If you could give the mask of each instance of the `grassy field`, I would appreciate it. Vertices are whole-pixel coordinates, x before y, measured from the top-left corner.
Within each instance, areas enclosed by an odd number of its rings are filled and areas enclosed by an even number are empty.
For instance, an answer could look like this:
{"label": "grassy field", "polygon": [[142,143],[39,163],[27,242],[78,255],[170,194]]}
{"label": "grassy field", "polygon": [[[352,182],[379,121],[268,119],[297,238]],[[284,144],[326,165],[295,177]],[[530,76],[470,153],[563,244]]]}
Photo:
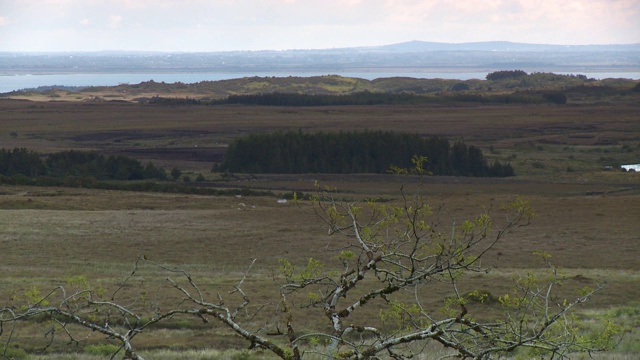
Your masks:
{"label": "grassy field", "polygon": [[[341,238],[327,235],[325,226],[310,212],[310,203],[277,203],[280,194],[313,190],[314,180],[336,187],[353,200],[375,197],[397,202],[400,187],[413,179],[388,175],[273,175],[241,176],[230,179],[208,172],[231,138],[254,132],[296,128],[307,131],[382,129],[459,138],[481,147],[488,157],[512,162],[518,176],[505,179],[432,177],[425,180],[424,190],[430,205],[441,206],[445,221],[466,219],[521,195],[530,200],[537,214],[531,225],[511,235],[487,254],[483,264],[495,267],[489,274],[475,276],[462,287],[500,294],[510,290],[513,275],[540,271],[543,265],[532,253],[537,250],[547,251],[566,277],[567,296],[572,288],[606,282],[607,287],[585,306],[583,314],[586,318],[616,318],[631,331],[610,359],[631,359],[640,354],[638,328],[640,321],[640,220],[640,174],[603,169],[608,165],[640,162],[640,105],[634,103],[585,105],[496,105],[339,107],[293,108],[246,106],[159,107],[126,103],[36,102],[2,99],[0,103],[0,142],[4,148],[23,147],[46,153],[66,149],[84,149],[131,156],[169,168],[177,167],[188,173],[203,173],[211,186],[240,187],[271,190],[278,196],[222,197],[62,188],[0,186],[0,304],[18,304],[33,287],[43,291],[81,276],[108,293],[130,272],[135,260],[143,255],[157,263],[188,269],[209,296],[230,291],[254,258],[258,259],[245,288],[257,305],[272,302],[277,292],[277,259],[285,258],[302,265],[311,257],[336,265],[336,253],[326,250],[339,246]],[[246,359],[257,355],[238,350],[249,345],[219,326],[176,318],[138,337],[134,343],[152,358],[181,358],[170,351],[210,349],[188,357],[207,359],[229,358]],[[139,301],[142,294],[148,301],[166,304],[180,297],[167,286],[164,274],[146,267],[136,280],[138,285],[125,288],[121,296],[124,301]],[[30,323],[20,328],[15,344],[31,354],[47,344],[38,323]],[[63,339],[53,344],[49,351],[78,351],[87,360],[104,338],[90,333],[80,345],[69,346]],[[495,304],[479,304],[469,310],[478,317],[497,312]],[[427,303],[433,307],[441,306],[445,293],[436,287]],[[317,314],[297,313],[299,322],[312,321]]]}
{"label": "grassy field", "polygon": [[636,162],[640,153],[640,127],[636,102],[608,105],[492,105],[420,106],[357,106],[301,108],[244,106],[152,106],[129,103],[35,102],[0,99],[1,142],[5,148],[24,147],[43,152],[49,152],[72,148],[126,154],[144,160],[150,160],[168,168],[177,166],[185,170],[209,172],[213,161],[220,160],[226,146],[233,138],[255,132],[295,129],[311,132],[324,131],[387,130],[445,136],[481,147],[489,157],[511,162],[518,174],[557,177],[569,172],[598,171],[605,166]]}

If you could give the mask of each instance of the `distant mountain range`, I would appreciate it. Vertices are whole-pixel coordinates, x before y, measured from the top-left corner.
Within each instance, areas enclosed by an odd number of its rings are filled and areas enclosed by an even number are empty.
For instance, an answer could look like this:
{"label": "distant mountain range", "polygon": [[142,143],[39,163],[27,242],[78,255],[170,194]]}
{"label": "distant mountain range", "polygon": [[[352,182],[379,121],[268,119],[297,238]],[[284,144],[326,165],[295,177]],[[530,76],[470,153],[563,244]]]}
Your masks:
{"label": "distant mountain range", "polygon": [[28,74],[115,73],[191,72],[200,73],[232,72],[237,73],[300,73],[309,72],[331,74],[339,74],[353,72],[395,72],[399,73],[453,71],[472,71],[485,72],[499,70],[521,69],[530,72],[618,72],[623,71],[640,72],[640,43],[623,45],[551,45],[518,43],[501,41],[460,43],[447,43],[411,41],[402,43],[379,46],[310,50],[214,52],[194,53],[131,52],[108,51],[96,52],[32,53],[16,53],[0,52],[0,75]]}
{"label": "distant mountain range", "polygon": [[640,43],[630,44],[588,45],[561,45],[539,44],[533,44],[502,41],[475,42],[457,43],[426,42],[424,41],[410,41],[401,43],[373,47],[369,48],[373,50],[402,53],[411,52],[446,51],[495,51],[530,52],[567,52],[619,51],[640,51]]}

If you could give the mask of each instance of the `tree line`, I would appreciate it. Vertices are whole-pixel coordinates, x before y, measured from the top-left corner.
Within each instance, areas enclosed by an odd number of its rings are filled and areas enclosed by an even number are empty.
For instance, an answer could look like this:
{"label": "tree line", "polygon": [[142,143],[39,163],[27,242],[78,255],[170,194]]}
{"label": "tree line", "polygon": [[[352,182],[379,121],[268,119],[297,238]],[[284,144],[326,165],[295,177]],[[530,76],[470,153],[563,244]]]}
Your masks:
{"label": "tree line", "polygon": [[325,106],[334,105],[338,106],[345,105],[381,105],[418,104],[426,102],[427,98],[423,96],[410,93],[380,93],[364,91],[350,94],[339,95],[319,94],[271,93],[239,95],[229,95],[224,102],[228,104],[246,104],[276,106]]}
{"label": "tree line", "polygon": [[486,75],[486,79],[492,81],[497,81],[507,79],[513,79],[527,76],[528,75],[525,71],[521,70],[500,70],[502,71],[497,71],[489,73]]}
{"label": "tree line", "polygon": [[[339,95],[317,95],[286,93],[272,93],[237,95],[230,95],[226,99],[215,102],[217,104],[232,104],[278,106],[332,106],[355,105],[413,105],[449,102],[498,103],[502,104],[517,103],[529,104],[542,103],[551,103],[562,104],[566,103],[566,97],[562,92],[554,91],[519,91],[509,94],[452,93],[442,93],[431,96],[427,96],[408,92],[394,93],[385,93],[363,92]],[[458,91],[464,90],[456,88],[451,90]]]}
{"label": "tree line", "polygon": [[436,175],[471,176],[478,177],[487,176],[502,177],[516,175],[511,165],[498,162],[489,163],[479,148],[457,141],[451,144],[449,140],[435,136],[423,138],[418,135],[381,131],[321,133],[310,134],[301,132],[290,131],[267,134],[254,134],[235,139],[229,146],[219,170],[229,172],[252,173],[387,173],[392,167],[403,168],[411,168],[413,156],[425,156],[428,160],[424,170]]}
{"label": "tree line", "polygon": [[532,104],[551,103],[562,104],[566,103],[566,97],[561,91],[519,91],[508,94],[488,94],[463,92],[466,88],[459,88],[466,83],[458,83],[451,89],[457,93],[443,93],[427,96],[410,92],[387,93],[365,92],[338,95],[320,94],[274,93],[266,93],[239,95],[230,95],[226,98],[217,100],[206,99],[155,97],[140,101],[148,104],[160,106],[224,105],[226,104],[237,105],[290,106],[312,106],[379,105],[413,105],[462,102],[466,103],[525,104]]}
{"label": "tree line", "polygon": [[167,176],[165,170],[157,167],[150,161],[145,167],[138,160],[122,155],[114,155],[106,156],[97,152],[89,152],[73,150],[59,152],[44,156],[36,152],[22,148],[8,149],[2,148],[0,152],[0,174],[9,177],[15,176],[34,177],[51,177],[55,178],[72,177],[89,177],[99,180],[139,180],[152,179],[165,180]]}

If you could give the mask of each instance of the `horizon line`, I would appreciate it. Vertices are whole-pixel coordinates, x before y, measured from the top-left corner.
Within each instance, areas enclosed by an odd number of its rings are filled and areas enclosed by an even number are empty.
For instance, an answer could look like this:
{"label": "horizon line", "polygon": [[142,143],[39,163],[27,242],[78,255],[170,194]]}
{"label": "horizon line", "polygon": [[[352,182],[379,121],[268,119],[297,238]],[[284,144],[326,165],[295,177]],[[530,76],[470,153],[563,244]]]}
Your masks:
{"label": "horizon line", "polygon": [[[267,49],[251,50],[247,49],[227,50],[141,50],[129,49],[125,50],[121,49],[83,50],[0,50],[0,54],[5,53],[10,53],[14,54],[19,53],[29,54],[36,53],[99,53],[104,52],[125,53],[129,52],[138,53],[225,53],[243,52],[247,53],[270,52],[305,51],[329,51],[342,50],[365,49],[373,49],[415,43],[445,45],[466,45],[489,44],[493,43],[536,46],[542,46],[567,48],[590,47],[625,46],[640,46],[640,42],[630,43],[603,43],[581,44],[555,44],[537,43],[517,42],[506,40],[473,41],[463,42],[446,42],[415,40],[410,40],[401,42],[379,45],[348,46],[342,47],[320,48],[294,48],[278,50],[276,49]],[[441,50],[423,50],[426,51],[443,51]]]}

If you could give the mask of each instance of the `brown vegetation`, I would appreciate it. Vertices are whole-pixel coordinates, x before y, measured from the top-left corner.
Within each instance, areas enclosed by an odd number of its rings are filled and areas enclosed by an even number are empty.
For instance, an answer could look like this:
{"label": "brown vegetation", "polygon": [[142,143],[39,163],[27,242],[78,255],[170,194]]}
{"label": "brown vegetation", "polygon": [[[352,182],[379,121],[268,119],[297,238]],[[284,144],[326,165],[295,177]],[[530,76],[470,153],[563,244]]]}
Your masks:
{"label": "brown vegetation", "polygon": [[[431,206],[441,206],[448,220],[473,217],[489,207],[509,201],[515,194],[527,197],[538,215],[529,227],[497,245],[486,258],[496,270],[467,286],[499,294],[508,291],[513,274],[542,267],[531,254],[536,250],[548,251],[567,277],[567,285],[607,283],[607,287],[587,305],[598,310],[632,304],[640,297],[640,251],[637,246],[640,232],[640,179],[637,174],[604,169],[605,165],[640,162],[639,102],[568,105],[489,105],[337,107],[295,108],[243,106],[154,106],[115,102],[37,102],[3,99],[0,103],[0,142],[4,148],[24,147],[44,153],[68,149],[98,150],[110,154],[125,154],[169,168],[205,174],[210,186],[239,186],[272,190],[279,194],[312,190],[314,180],[339,188],[347,197],[397,200],[398,189],[408,178],[388,175],[307,175],[222,178],[208,172],[231,139],[244,134],[293,128],[311,132],[320,131],[377,129],[461,138],[482,148],[489,157],[510,161],[519,176],[509,179],[427,178],[426,193]],[[253,258],[259,258],[244,290],[265,303],[274,295],[269,288],[278,257],[302,264],[311,256],[329,263],[337,261],[323,250],[334,240],[315,218],[291,203],[280,204],[272,197],[217,197],[57,188],[2,186],[0,190],[0,298],[3,304],[18,303],[32,287],[44,290],[81,274],[91,283],[110,289],[119,282],[139,255],[188,269],[210,295],[236,282]],[[247,345],[223,330],[191,322],[183,323],[175,320],[139,339],[146,348],[239,347]],[[20,346],[32,352],[44,346],[44,341],[33,325],[20,334]],[[160,278],[151,272],[144,277],[146,297],[165,301]],[[477,317],[494,311],[490,302],[468,307]],[[444,294],[435,289],[430,303],[437,308]],[[130,300],[140,295],[137,287],[125,289]],[[93,335],[86,341],[93,344],[103,339]],[[60,350],[67,346],[61,342],[51,349]]]}

